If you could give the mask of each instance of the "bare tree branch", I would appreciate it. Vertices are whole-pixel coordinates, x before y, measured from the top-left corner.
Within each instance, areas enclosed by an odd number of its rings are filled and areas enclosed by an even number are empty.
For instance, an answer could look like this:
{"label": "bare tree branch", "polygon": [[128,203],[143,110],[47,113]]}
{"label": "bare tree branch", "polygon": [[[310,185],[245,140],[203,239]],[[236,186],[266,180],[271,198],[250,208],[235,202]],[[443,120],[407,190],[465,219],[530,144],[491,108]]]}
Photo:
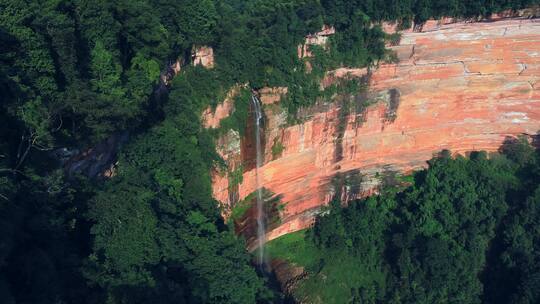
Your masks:
{"label": "bare tree branch", "polygon": [[55,148],[54,146],[52,147],[43,146],[39,144],[34,144],[33,147],[38,150],[43,151],[49,151]]}
{"label": "bare tree branch", "polygon": [[63,124],[63,122],[62,115],[59,115],[60,122],[58,127],[53,130],[52,133],[54,133],[60,130]]}
{"label": "bare tree branch", "polygon": [[25,136],[23,132],[23,136],[22,134],[21,139],[18,146],[17,153],[17,159],[19,159],[21,154],[23,142],[25,141]]}
{"label": "bare tree branch", "polygon": [[21,157],[18,157],[18,162],[16,166],[15,165],[15,169],[18,169],[22,164],[26,158],[37,137],[36,137],[32,140],[31,141],[32,136],[31,135],[28,139],[28,144],[26,148],[26,149]]}
{"label": "bare tree branch", "polygon": [[21,171],[16,169],[4,168],[0,168],[0,172],[6,172],[17,173],[23,175],[25,174]]}

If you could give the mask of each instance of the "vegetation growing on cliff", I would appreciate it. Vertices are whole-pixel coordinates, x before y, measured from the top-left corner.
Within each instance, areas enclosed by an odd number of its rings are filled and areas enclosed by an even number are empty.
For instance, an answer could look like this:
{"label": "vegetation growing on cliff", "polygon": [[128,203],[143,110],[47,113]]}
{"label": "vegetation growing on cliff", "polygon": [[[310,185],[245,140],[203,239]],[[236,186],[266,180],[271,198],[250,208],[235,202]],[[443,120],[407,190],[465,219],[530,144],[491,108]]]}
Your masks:
{"label": "vegetation growing on cliff", "polygon": [[285,147],[283,145],[281,141],[277,138],[275,138],[273,144],[271,148],[272,155],[272,159],[274,160],[280,157],[281,157],[282,153],[283,152]]}
{"label": "vegetation growing on cliff", "polygon": [[[387,1],[359,1],[225,0],[175,1],[153,0],[110,1],[98,0],[59,0],[53,1],[5,0],[0,2],[0,228],[0,299],[5,303],[251,303],[274,300],[250,264],[243,242],[235,237],[219,216],[217,202],[211,197],[209,172],[220,160],[214,149],[212,134],[200,128],[200,112],[222,100],[231,85],[247,83],[254,87],[290,85],[291,98],[287,106],[291,112],[312,102],[318,93],[318,79],[325,69],[342,65],[370,65],[385,55],[383,35],[371,22],[384,19],[403,20],[417,16],[421,20],[431,15],[482,14],[501,8],[529,5],[539,1],[456,1],[446,8],[430,1],[413,1],[391,6]],[[89,157],[92,148],[105,139],[130,132],[131,138],[117,155],[116,176],[108,180],[94,180],[77,174],[80,161],[100,162]],[[334,25],[339,33],[331,42],[330,51],[313,61],[313,72],[306,76],[304,63],[296,57],[296,48],[306,34],[319,31],[323,23]],[[215,49],[216,67],[211,70],[188,66],[167,86],[159,80],[177,59],[189,64],[189,55],[193,45],[210,45]],[[534,218],[525,218],[535,210],[532,198],[508,225],[534,225]],[[242,131],[245,126],[249,102],[237,106],[233,121],[227,127]],[[504,239],[506,246],[518,252],[522,243],[517,239]],[[525,270],[531,259],[527,256],[518,266]],[[523,277],[536,275],[524,272]]]}
{"label": "vegetation growing on cliff", "polygon": [[268,253],[305,267],[310,276],[296,290],[298,298],[308,298],[310,302],[337,303],[537,303],[540,299],[538,291],[538,251],[540,244],[538,237],[540,218],[538,196],[540,189],[540,153],[535,151],[524,141],[507,146],[506,156],[494,155],[488,159],[484,152],[475,152],[468,158],[461,157],[451,158],[447,154],[431,160],[429,169],[415,173],[412,185],[397,193],[391,188],[381,188],[381,194],[351,203],[343,209],[338,201],[332,202],[327,213],[318,217],[313,229],[270,242]]}

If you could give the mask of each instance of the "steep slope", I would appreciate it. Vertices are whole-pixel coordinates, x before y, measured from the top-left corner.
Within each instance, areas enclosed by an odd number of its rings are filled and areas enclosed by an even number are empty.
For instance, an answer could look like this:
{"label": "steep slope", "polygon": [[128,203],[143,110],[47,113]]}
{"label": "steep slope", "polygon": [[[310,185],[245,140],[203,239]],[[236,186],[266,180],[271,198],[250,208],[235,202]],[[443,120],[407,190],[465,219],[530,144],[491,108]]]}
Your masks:
{"label": "steep slope", "polygon": [[[425,161],[441,150],[448,149],[455,153],[465,153],[472,150],[497,151],[508,138],[523,134],[535,135],[540,129],[540,20],[516,18],[481,23],[431,23],[420,32],[405,31],[398,46],[393,46],[400,63],[382,65],[371,73],[369,93],[357,98],[355,103],[371,102],[366,111],[345,110],[338,102],[319,105],[303,111],[304,123],[286,127],[284,116],[277,105],[266,105],[265,164],[260,168],[259,175],[262,186],[280,198],[279,220],[274,223],[266,236],[269,240],[290,232],[305,228],[311,224],[314,216],[329,200],[336,190],[332,181],[339,172],[349,180],[343,199],[347,199],[373,191],[378,182],[376,175],[387,171],[405,172],[425,166]],[[227,206],[233,206],[236,200],[243,199],[255,190],[255,171],[249,170],[243,173],[243,182],[232,189],[226,176],[214,174],[214,197]],[[235,134],[230,134],[219,141],[221,153],[236,167],[250,157],[241,153]],[[366,70],[350,70],[342,69],[329,75],[325,81],[329,83],[348,73],[358,76],[365,74]],[[279,155],[273,155],[271,147],[277,143],[281,146]],[[212,116],[211,126],[215,124],[216,117]]]}

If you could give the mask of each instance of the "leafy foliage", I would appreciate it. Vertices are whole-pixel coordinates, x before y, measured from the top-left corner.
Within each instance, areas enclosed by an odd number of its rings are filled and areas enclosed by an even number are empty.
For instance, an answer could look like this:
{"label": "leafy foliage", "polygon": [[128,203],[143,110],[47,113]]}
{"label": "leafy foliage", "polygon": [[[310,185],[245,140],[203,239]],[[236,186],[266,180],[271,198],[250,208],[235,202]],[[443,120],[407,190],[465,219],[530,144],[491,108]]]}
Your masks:
{"label": "leafy foliage", "polygon": [[[288,237],[271,242],[269,251],[272,255],[306,267],[309,275],[296,291],[298,297],[326,303],[442,303],[535,303],[540,298],[537,292],[538,264],[538,188],[539,184],[538,165],[540,153],[532,151],[527,142],[517,141],[508,156],[494,155],[489,160],[483,152],[472,153],[470,158],[458,157],[454,159],[444,155],[429,162],[429,169],[415,173],[413,185],[397,192],[388,188],[382,189],[381,194],[351,203],[343,209],[337,200],[316,221],[314,227],[307,231],[305,236],[289,241]],[[300,250],[292,248],[310,248]]]}
{"label": "leafy foliage", "polygon": [[[214,148],[212,132],[201,129],[200,114],[207,106],[215,106],[234,85],[246,84],[255,89],[267,86],[289,86],[289,94],[282,104],[291,114],[339,88],[320,93],[319,82],[326,70],[340,66],[370,66],[386,58],[385,35],[373,22],[395,20],[402,23],[444,15],[470,17],[503,9],[537,4],[538,0],[516,1],[408,1],[402,2],[374,1],[258,0],[243,1],[85,0],[7,0],[0,2],[0,228],[0,297],[4,303],[243,303],[271,301],[262,279],[252,269],[244,246],[223,223],[211,194],[210,169],[222,163]],[[492,207],[505,192],[488,183],[490,193],[479,192],[468,184],[472,174],[489,181],[492,173],[504,185],[511,184],[511,178],[488,171],[489,175],[466,171],[462,184],[457,177],[452,181],[464,189],[448,195],[443,205],[431,204],[424,214],[455,212],[457,199],[467,199],[463,213],[470,236],[454,242],[458,229],[442,216],[418,222],[420,231],[394,250],[401,256],[418,256],[407,247],[422,237],[434,239],[429,248],[436,253],[457,248],[460,258],[483,250],[507,208],[518,218],[505,220],[503,226],[518,232],[522,221],[532,230],[535,222],[503,203]],[[500,248],[492,252],[493,259],[519,260],[518,267],[506,261],[500,273],[511,273],[520,279],[514,286],[502,280],[488,288],[509,287],[515,300],[534,301],[535,295],[526,287],[535,285],[534,255],[520,257],[520,241],[535,242],[534,237],[514,235],[500,239]],[[62,169],[76,164],[97,144],[120,133],[130,133],[132,138],[119,153],[116,176],[109,181],[89,180]],[[188,64],[192,47],[207,44],[215,50],[216,66],[213,70],[187,66],[167,87],[160,79],[176,59]],[[313,47],[312,73],[307,73],[305,62],[297,57],[297,48],[307,34],[319,31],[324,23],[335,26],[338,33],[330,39],[329,50]],[[326,239],[334,234],[320,231],[318,246],[342,246],[354,254],[356,244],[367,244],[373,240],[347,236],[348,226],[337,223],[339,240]],[[249,89],[237,97],[234,114],[222,126],[243,133],[249,112]],[[514,150],[519,169],[528,164],[530,150]],[[481,291],[471,275],[462,280],[473,297]],[[404,220],[413,222],[417,204],[407,200]],[[433,196],[433,190],[419,188],[410,194],[410,200]],[[354,289],[355,297],[375,295],[373,288]],[[427,280],[411,270],[415,284],[422,284]],[[374,220],[355,224],[381,229]],[[475,270],[485,262],[476,257]],[[441,175],[427,179],[436,184]],[[522,202],[535,201],[522,194]],[[526,209],[535,214],[533,202]],[[482,214],[468,214],[480,207]],[[479,248],[471,246],[480,237]],[[522,175],[539,176],[523,170]],[[526,188],[537,182],[530,178]],[[381,218],[391,218],[389,210]],[[374,253],[356,252],[369,257]],[[342,90],[357,90],[346,86]]]}

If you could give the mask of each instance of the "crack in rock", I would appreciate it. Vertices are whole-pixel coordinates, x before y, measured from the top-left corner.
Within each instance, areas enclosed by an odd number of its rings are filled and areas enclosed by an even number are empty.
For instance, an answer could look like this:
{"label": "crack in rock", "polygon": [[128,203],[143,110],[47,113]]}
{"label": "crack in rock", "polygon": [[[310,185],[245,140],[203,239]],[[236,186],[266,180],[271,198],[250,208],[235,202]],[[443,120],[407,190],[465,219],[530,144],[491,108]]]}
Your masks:
{"label": "crack in rock", "polygon": [[467,67],[464,61],[458,61],[462,64],[464,72],[464,75],[470,75],[471,73]]}
{"label": "crack in rock", "polygon": [[518,76],[521,76],[523,72],[525,72],[527,69],[527,64],[523,63],[517,63],[520,65],[521,69],[521,70],[518,74]]}
{"label": "crack in rock", "polygon": [[[412,48],[411,53],[409,57],[409,59],[413,58],[415,55],[415,46],[417,45],[413,45]],[[414,59],[413,60],[414,62]]]}

